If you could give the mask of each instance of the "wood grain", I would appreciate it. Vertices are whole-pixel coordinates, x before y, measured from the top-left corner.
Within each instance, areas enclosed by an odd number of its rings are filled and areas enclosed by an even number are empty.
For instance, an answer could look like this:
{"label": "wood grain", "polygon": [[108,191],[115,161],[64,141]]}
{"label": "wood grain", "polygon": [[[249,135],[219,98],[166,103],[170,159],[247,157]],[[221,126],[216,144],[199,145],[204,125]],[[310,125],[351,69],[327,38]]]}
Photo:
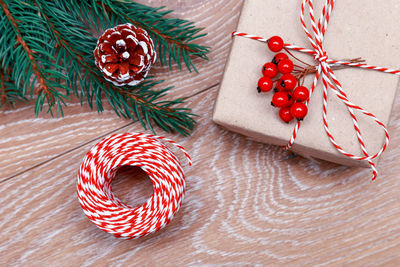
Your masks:
{"label": "wood grain", "polygon": [[[370,183],[367,170],[347,168],[323,162],[298,158],[285,160],[287,154],[276,147],[260,144],[219,128],[209,120],[213,108],[209,104],[215,97],[217,89],[193,98],[191,105],[205,114],[192,138],[172,137],[188,148],[196,164],[187,170],[187,195],[182,209],[168,227],[155,235],[138,240],[128,241],[119,240],[97,229],[84,215],[75,196],[75,183],[76,171],[84,155],[93,143],[3,183],[0,193],[3,197],[0,203],[0,214],[7,214],[0,224],[4,234],[1,238],[1,259],[7,259],[6,264],[45,263],[51,265],[66,261],[72,265],[141,265],[196,265],[209,264],[246,265],[251,264],[330,265],[345,264],[363,265],[368,264],[381,265],[398,262],[400,235],[400,212],[398,190],[400,183],[398,179],[399,167],[394,159],[400,150],[392,146],[380,167],[384,170],[379,181]],[[134,169],[126,169],[118,177],[113,189],[128,204],[141,204],[151,193],[151,185],[143,174]],[[400,117],[396,116],[390,131],[400,130]],[[138,131],[138,125],[125,127],[122,131]],[[395,138],[394,143],[400,142],[400,138]]]}
{"label": "wood grain", "polygon": [[[399,174],[400,136],[394,134],[400,131],[400,114],[394,113],[389,129],[392,134],[392,142],[379,167],[382,173],[376,182],[369,181],[369,170],[345,167],[321,161],[312,161],[298,157],[294,158],[277,147],[258,143],[220,128],[212,123],[211,115],[218,87],[214,87],[189,99],[187,106],[193,107],[195,113],[203,115],[198,119],[199,124],[191,137],[185,138],[175,135],[166,135],[184,145],[194,159],[194,167],[186,167],[187,191],[182,208],[170,225],[154,235],[137,240],[119,240],[95,227],[84,215],[76,198],[75,181],[78,167],[84,156],[100,137],[111,132],[141,131],[140,125],[115,118],[110,110],[100,116],[84,108],[83,116],[79,105],[73,107],[66,118],[50,120],[45,117],[31,121],[28,106],[3,114],[0,150],[6,145],[7,151],[0,151],[0,162],[8,162],[0,167],[10,176],[21,166],[22,173],[0,183],[0,266],[181,266],[224,265],[229,266],[268,265],[309,266],[335,266],[339,265],[362,266],[400,266],[400,185]],[[201,24],[215,28],[224,23],[223,33],[205,38],[207,42],[220,44],[214,48],[225,55],[229,47],[226,37],[234,26],[240,7],[240,1],[169,1],[169,5],[185,16],[190,16]],[[131,205],[140,205],[151,195],[152,189],[148,178],[140,169],[126,167],[120,171],[112,187],[122,200]],[[219,66],[218,73],[204,82],[204,89],[219,82],[225,58],[216,54],[209,64],[200,63],[202,71],[212,73],[207,66]],[[204,76],[185,78],[173,73],[177,83],[184,85],[175,91],[177,95],[192,94],[198,90],[190,86],[190,81]],[[26,143],[36,146],[35,153],[21,146]],[[394,110],[399,111],[400,100],[397,96]],[[44,133],[36,137],[29,132],[36,130]],[[39,161],[44,164],[27,170]],[[21,142],[13,150],[11,143]],[[163,1],[148,1],[156,5]],[[28,161],[37,155],[39,160]]]}

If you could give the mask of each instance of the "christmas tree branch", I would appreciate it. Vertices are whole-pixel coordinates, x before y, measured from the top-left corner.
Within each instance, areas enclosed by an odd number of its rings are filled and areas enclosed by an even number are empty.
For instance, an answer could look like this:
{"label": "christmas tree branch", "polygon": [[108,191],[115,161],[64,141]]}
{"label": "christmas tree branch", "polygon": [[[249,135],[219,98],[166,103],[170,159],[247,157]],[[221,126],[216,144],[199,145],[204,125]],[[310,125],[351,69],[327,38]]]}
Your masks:
{"label": "christmas tree branch", "polygon": [[[59,8],[46,1],[39,0],[35,0],[35,3],[47,23],[47,27],[54,37],[59,47],[58,53],[63,54],[64,65],[67,69],[75,66],[78,71],[83,73],[84,78],[79,79],[81,86],[84,84],[86,89],[79,92],[74,90],[76,94],[81,96],[85,93],[91,105],[93,95],[96,99],[97,108],[102,112],[101,94],[103,90],[110,103],[118,115],[140,121],[144,127],[149,126],[152,130],[151,119],[158,125],[165,130],[170,132],[175,130],[184,135],[188,134],[193,128],[196,122],[190,117],[194,115],[186,112],[188,110],[172,108],[170,106],[181,103],[181,100],[168,101],[162,104],[153,102],[166,94],[164,94],[169,88],[159,91],[149,90],[160,82],[156,82],[148,81],[134,87],[118,87],[106,81],[95,65],[92,53],[96,40],[91,37],[85,37],[89,40],[75,45],[72,39],[83,39],[81,35],[88,36],[85,24],[71,14],[59,18],[55,12]],[[70,81],[72,87],[76,88],[77,79]],[[76,29],[73,33],[69,32],[69,27]],[[87,89],[91,86],[93,94]],[[87,47],[83,51],[82,47]]]}
{"label": "christmas tree branch", "polygon": [[[135,20],[124,13],[120,13],[117,11],[107,6],[103,5],[102,1],[98,0],[94,2],[98,5],[99,5],[104,8],[109,13],[113,13],[116,15],[121,17],[128,22],[129,22],[138,27],[144,28],[144,29],[152,34],[154,34],[164,39],[169,43],[177,46],[192,53],[196,53],[198,52],[187,43],[177,41],[175,36],[170,36],[172,35],[165,34],[159,30],[147,24],[137,20]],[[200,28],[199,31],[201,30]]]}
{"label": "christmas tree branch", "polygon": [[[25,95],[27,87],[33,96],[34,87],[36,80],[40,83],[35,93],[38,95],[35,108],[36,114],[40,112],[46,100],[49,108],[48,111],[52,113],[52,107],[57,105],[57,114],[62,114],[62,106],[67,95],[60,93],[58,89],[69,90],[58,82],[64,77],[58,66],[52,64],[52,57],[51,53],[54,52],[50,42],[46,42],[46,34],[24,24],[24,20],[29,20],[32,24],[43,25],[43,22],[37,14],[34,6],[27,2],[18,2],[14,1],[0,0],[0,5],[2,9],[2,13],[1,28],[14,33],[6,35],[5,39],[14,40],[15,44],[12,50],[3,46],[1,50],[2,58],[2,68],[7,69],[12,67],[12,71],[10,77],[16,84],[17,89],[22,83],[22,90],[21,95]],[[12,62],[17,62],[12,66]],[[30,78],[34,75],[33,79]]]}
{"label": "christmas tree branch", "polygon": [[17,100],[21,101],[26,100],[22,94],[21,95],[21,90],[15,86],[15,83],[11,82],[9,75],[9,71],[3,70],[5,69],[0,68],[0,107],[7,103],[14,104]]}
{"label": "christmas tree branch", "polygon": [[[84,60],[82,55],[81,55],[70,45],[68,41],[63,38],[64,35],[60,34],[54,23],[50,19],[46,13],[46,9],[40,8],[40,12],[46,19],[48,23],[50,29],[56,38],[58,43],[62,49],[76,60],[84,70],[84,71],[88,72],[91,76],[107,90],[113,90],[122,94],[127,91],[113,85],[105,80],[102,75],[93,64],[88,64],[88,62]],[[130,92],[129,97],[141,105],[146,106],[151,109],[161,110],[162,109],[140,97],[140,96],[134,94]],[[35,0],[36,5],[41,8],[40,2],[41,1]],[[91,60],[94,62],[94,59]]]}
{"label": "christmas tree branch", "polygon": [[1,81],[0,88],[0,94],[1,102],[0,104],[2,105],[6,103],[8,99],[6,93],[5,84],[5,80],[4,73],[2,72],[0,72],[0,83]]}
{"label": "christmas tree branch", "polygon": [[47,101],[49,112],[56,106],[58,114],[62,114],[62,107],[70,91],[80,98],[82,105],[85,98],[92,109],[95,105],[99,112],[103,111],[102,97],[106,97],[118,116],[130,118],[153,130],[153,123],[168,132],[176,131],[187,136],[196,124],[189,109],[176,107],[184,102],[182,99],[162,100],[171,87],[159,90],[153,89],[162,82],[153,80],[150,76],[141,84],[131,87],[119,87],[105,80],[103,75],[95,65],[93,51],[98,40],[94,36],[93,30],[99,32],[122,23],[131,23],[146,29],[151,35],[158,50],[158,57],[162,64],[177,62],[180,69],[183,60],[189,70],[195,68],[190,55],[206,59],[209,48],[192,43],[205,34],[198,34],[202,30],[197,28],[189,21],[164,17],[171,12],[159,8],[154,8],[128,1],[116,0],[90,0],[86,1],[72,0],[67,1],[61,0],[48,1],[44,0],[0,0],[0,58],[0,104],[19,100],[30,94],[31,99],[37,93],[35,109],[37,115]]}
{"label": "christmas tree branch", "polygon": [[[203,29],[195,27],[193,23],[182,19],[170,18],[165,17],[173,11],[163,10],[163,7],[159,8],[154,8],[146,6],[130,1],[117,0],[113,1],[105,0],[93,0],[92,2],[88,1],[78,1],[83,10],[87,11],[92,7],[94,13],[98,16],[103,27],[108,28],[116,21],[119,23],[130,23],[143,28],[151,35],[158,49],[158,54],[161,64],[168,64],[172,69],[172,61],[176,62],[181,70],[181,61],[183,60],[190,71],[193,68],[197,73],[197,70],[190,56],[195,56],[208,60],[207,54],[210,48],[192,43],[207,34],[198,34]],[[96,27],[97,19],[91,22]]]}
{"label": "christmas tree branch", "polygon": [[18,26],[17,22],[11,14],[7,6],[4,2],[3,0],[0,0],[0,5],[2,8],[7,18],[13,27],[13,29],[16,33],[17,37],[16,38],[17,43],[19,43],[23,48],[25,50],[28,57],[31,62],[33,69],[34,72],[39,81],[40,85],[38,88],[39,89],[37,93],[41,91],[45,92],[47,98],[51,98],[48,100],[54,103],[54,96],[49,96],[49,90],[42,73],[39,69],[38,65],[34,57],[33,56],[34,52],[32,51],[24,40]]}
{"label": "christmas tree branch", "polygon": [[138,93],[126,88],[115,87],[111,90],[106,90],[105,93],[114,109],[119,110],[122,116],[139,120],[144,127],[149,126],[152,131],[154,132],[151,121],[153,121],[161,128],[168,132],[176,131],[185,136],[189,134],[194,127],[196,123],[193,119],[194,114],[191,114],[189,109],[172,107],[183,102],[182,100],[178,99],[171,101],[160,101],[153,104],[151,103],[163,97],[167,91],[172,88],[167,88],[156,92],[149,90],[152,87],[160,82],[155,82],[147,81],[143,86],[140,92],[140,97],[138,97]]}

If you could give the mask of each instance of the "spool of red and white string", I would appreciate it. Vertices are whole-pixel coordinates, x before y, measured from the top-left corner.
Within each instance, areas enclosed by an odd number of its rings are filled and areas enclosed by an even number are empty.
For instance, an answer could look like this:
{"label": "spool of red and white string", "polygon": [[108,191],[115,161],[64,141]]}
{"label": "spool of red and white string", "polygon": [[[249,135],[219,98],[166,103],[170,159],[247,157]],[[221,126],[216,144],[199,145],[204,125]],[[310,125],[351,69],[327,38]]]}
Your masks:
{"label": "spool of red and white string", "polygon": [[[80,204],[88,218],[101,229],[120,238],[130,239],[142,237],[155,232],[167,225],[181,206],[185,190],[185,177],[180,162],[171,150],[161,142],[162,140],[171,143],[182,151],[191,163],[190,157],[181,146],[166,138],[140,133],[127,133],[123,134],[116,134],[104,139],[93,147],[88,153],[80,167],[77,179],[77,192]],[[153,196],[141,206],[133,208],[121,202],[112,192],[111,183],[117,171],[121,166],[136,166],[141,168],[149,175],[154,187]]]}

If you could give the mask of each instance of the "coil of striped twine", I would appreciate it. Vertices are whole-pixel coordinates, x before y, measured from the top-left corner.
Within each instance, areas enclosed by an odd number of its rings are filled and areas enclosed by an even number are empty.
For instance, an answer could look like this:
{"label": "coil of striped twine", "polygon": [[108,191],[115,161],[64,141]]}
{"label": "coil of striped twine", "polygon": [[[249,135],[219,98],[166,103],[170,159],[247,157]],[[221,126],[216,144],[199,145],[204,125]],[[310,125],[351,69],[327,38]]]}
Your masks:
{"label": "coil of striped twine", "polygon": [[[165,141],[172,144],[183,152],[191,165],[191,159],[183,147],[166,138],[162,137],[139,133],[126,133],[122,134],[116,134],[102,140],[89,151],[80,167],[77,179],[77,195],[84,212],[91,221],[103,230],[110,233],[119,238],[130,239],[142,237],[155,232],[167,225],[179,209],[183,200],[185,188],[185,178],[182,167],[177,157],[160,141]],[[111,183],[117,171],[121,166],[136,166],[141,168],[147,173],[153,184],[154,190],[151,198],[141,206],[133,208],[123,203],[112,192]]]}
{"label": "coil of striped twine", "polygon": [[[284,48],[308,54],[314,57],[317,64],[317,69],[310,93],[314,92],[321,76],[323,85],[323,126],[328,137],[333,146],[341,153],[347,157],[357,160],[369,162],[373,175],[372,181],[376,179],[378,173],[375,165],[372,160],[380,156],[386,149],[389,143],[389,135],[386,126],[373,114],[353,103],[349,100],[341,84],[336,77],[332,69],[333,66],[344,65],[350,67],[354,67],[378,71],[391,74],[400,75],[400,70],[391,69],[354,62],[333,60],[329,58],[323,44],[324,38],[336,0],[326,0],[318,21],[315,19],[313,0],[302,0],[300,18],[302,27],[313,49],[308,49],[289,44],[284,44]],[[337,97],[345,104],[351,117],[359,144],[363,154],[362,156],[353,155],[342,148],[336,141],[329,127],[327,119],[327,108],[328,88],[332,90]],[[374,155],[370,155],[366,148],[362,133],[358,124],[358,120],[354,112],[357,111],[372,119],[381,127],[385,134],[385,141],[379,151]],[[245,33],[236,31],[231,35],[244,37],[267,43],[269,39]],[[301,121],[298,121],[295,127],[291,138],[287,146],[283,147],[285,150],[289,150],[293,145],[301,125]],[[305,20],[306,10],[307,8],[312,31],[309,30]]]}

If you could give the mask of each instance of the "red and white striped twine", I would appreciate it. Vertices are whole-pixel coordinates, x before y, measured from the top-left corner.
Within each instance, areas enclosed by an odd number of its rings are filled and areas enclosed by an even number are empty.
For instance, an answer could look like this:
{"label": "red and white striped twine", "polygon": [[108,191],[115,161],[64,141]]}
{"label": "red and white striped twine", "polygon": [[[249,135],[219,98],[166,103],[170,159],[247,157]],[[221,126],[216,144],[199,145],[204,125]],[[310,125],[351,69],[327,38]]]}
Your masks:
{"label": "red and white striped twine", "polygon": [[[119,238],[132,239],[142,237],[155,232],[168,224],[182,204],[185,188],[185,178],[181,164],[175,155],[161,141],[169,142],[181,150],[192,165],[190,157],[182,147],[167,138],[138,133],[126,133],[124,134],[116,134],[104,139],[93,147],[88,153],[80,167],[77,179],[77,192],[80,204],[88,218],[101,229]],[[112,192],[111,183],[118,169],[125,165],[141,167],[149,176],[154,186],[153,196],[141,206],[133,208],[121,202]]]}
{"label": "red and white striped twine", "polygon": [[[391,69],[359,63],[355,63],[344,61],[330,60],[323,44],[324,38],[335,2],[335,0],[326,0],[320,16],[317,23],[314,14],[314,9],[313,0],[302,0],[300,19],[303,29],[308,38],[313,49],[308,49],[289,44],[285,44],[285,48],[312,55],[317,63],[317,71],[311,89],[313,93],[321,76],[322,77],[323,89],[323,118],[324,128],[332,144],[339,152],[348,157],[357,160],[367,161],[372,169],[373,175],[372,181],[377,178],[377,170],[375,164],[371,161],[380,156],[387,148],[389,141],[389,135],[386,126],[373,114],[356,105],[349,100],[340,83],[336,77],[331,67],[338,64],[353,67],[361,68],[383,72],[391,74],[400,75],[400,70]],[[363,156],[357,156],[344,150],[336,141],[329,128],[327,117],[327,108],[328,88],[330,88],[335,94],[347,107],[350,116],[351,116],[355,131]],[[385,142],[379,151],[374,155],[370,155],[366,149],[364,140],[354,111],[358,111],[374,120],[382,129],[385,133]],[[233,32],[233,36],[240,36],[267,43],[268,39],[241,32]],[[291,138],[287,146],[283,147],[286,151],[293,146],[301,124],[300,120],[295,127]],[[309,18],[311,23],[312,33],[308,30],[305,20],[306,9],[308,9]]]}

